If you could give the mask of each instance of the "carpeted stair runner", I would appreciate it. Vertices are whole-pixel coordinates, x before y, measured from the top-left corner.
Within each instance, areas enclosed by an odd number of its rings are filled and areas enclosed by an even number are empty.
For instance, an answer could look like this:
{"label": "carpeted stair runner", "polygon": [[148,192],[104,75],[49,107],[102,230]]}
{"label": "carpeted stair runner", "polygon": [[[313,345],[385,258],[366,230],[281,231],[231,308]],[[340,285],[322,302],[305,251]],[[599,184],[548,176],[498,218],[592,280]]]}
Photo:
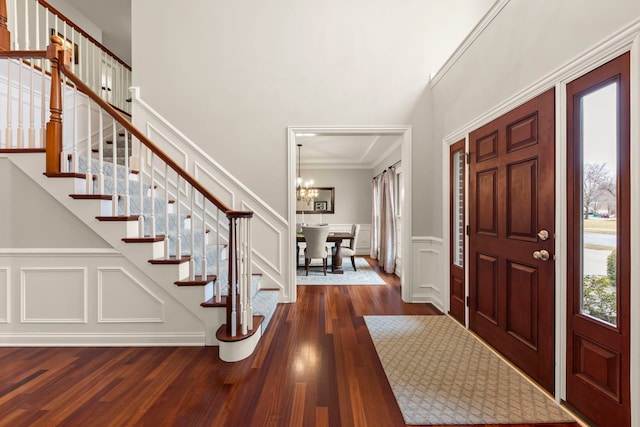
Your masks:
{"label": "carpeted stair runner", "polygon": [[[189,255],[193,258],[195,274],[202,275],[202,259],[205,255],[207,262],[207,275],[217,275],[217,279],[221,284],[221,295],[228,295],[228,269],[226,244],[216,244],[208,241],[207,233],[200,229],[194,231],[194,250],[191,252],[191,230],[184,226],[189,223],[187,215],[181,212],[179,221],[181,225],[180,234],[182,255]],[[176,253],[176,247],[178,218],[174,211],[174,205],[163,199],[164,192],[158,192],[154,199],[155,235],[167,235],[169,242],[169,252],[173,257]],[[260,275],[253,275],[251,294],[254,315],[263,315],[262,330],[265,330],[275,311],[279,298],[279,290],[260,289]],[[137,175],[130,174],[129,192],[129,215],[137,215],[141,214],[144,218],[144,231],[146,236],[150,236],[150,226],[151,197],[146,196],[150,191],[150,186],[146,183],[143,189],[144,196],[141,201]],[[114,170],[111,157],[103,155],[103,194],[113,194],[114,182],[113,178]],[[115,169],[117,176],[116,184],[118,194],[123,194],[125,187],[125,179],[128,173],[124,165],[118,164]],[[212,281],[205,286],[205,301],[215,297],[215,287]],[[78,172],[87,173],[88,163],[86,158],[78,157]],[[118,215],[125,215],[125,202],[123,197],[119,197],[118,204]],[[99,174],[99,165],[96,157],[91,162],[91,174]],[[168,210],[168,234],[165,225],[165,214]],[[96,181],[94,181],[94,194],[98,190]],[[216,265],[220,258],[220,267]],[[202,223],[197,221],[196,227]],[[203,253],[203,243],[205,243],[205,249]]]}

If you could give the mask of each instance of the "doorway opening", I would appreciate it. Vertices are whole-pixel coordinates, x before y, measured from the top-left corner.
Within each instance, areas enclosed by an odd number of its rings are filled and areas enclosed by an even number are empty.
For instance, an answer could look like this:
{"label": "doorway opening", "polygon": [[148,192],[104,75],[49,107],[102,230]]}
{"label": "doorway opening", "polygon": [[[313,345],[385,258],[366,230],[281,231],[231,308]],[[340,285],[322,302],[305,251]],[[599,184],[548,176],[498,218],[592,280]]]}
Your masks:
{"label": "doorway opening", "polygon": [[[399,157],[402,167],[395,172],[402,177],[402,185],[396,188],[402,190],[402,196],[397,198],[402,227],[397,239],[402,260],[399,266],[401,283],[407,283],[411,269],[410,251],[411,233],[411,166],[410,162],[411,144],[411,129],[408,125],[396,127],[288,127],[289,166],[288,195],[288,209],[290,245],[289,258],[291,267],[289,271],[289,294],[296,296],[296,279],[297,251],[296,234],[299,215],[296,208],[297,200],[296,193],[298,154],[298,144],[302,144],[302,162],[304,179],[313,179],[318,187],[335,187],[335,211],[333,216],[325,215],[314,217],[305,216],[304,222],[349,224],[354,223],[364,223],[365,227],[359,232],[367,237],[370,232],[371,215],[367,215],[363,220],[350,219],[348,212],[339,213],[340,205],[344,208],[352,203],[358,204],[358,194],[366,195],[363,199],[370,200],[371,185],[355,192],[355,200],[344,199],[345,192],[340,192],[340,184],[327,185],[314,177],[329,177],[332,171],[343,171],[355,168],[369,171],[371,178],[380,171],[373,169],[382,165],[386,168],[397,161],[389,161],[394,152],[399,152]],[[314,156],[320,159],[323,149],[331,148],[333,154],[312,165],[307,165]],[[402,286],[401,296],[403,300],[408,301],[408,291]],[[354,158],[358,158],[359,166],[354,166]],[[353,156],[350,160],[346,158],[348,151]],[[356,144],[360,147],[353,152]],[[371,210],[370,202],[366,209]],[[336,177],[341,172],[335,172]]]}

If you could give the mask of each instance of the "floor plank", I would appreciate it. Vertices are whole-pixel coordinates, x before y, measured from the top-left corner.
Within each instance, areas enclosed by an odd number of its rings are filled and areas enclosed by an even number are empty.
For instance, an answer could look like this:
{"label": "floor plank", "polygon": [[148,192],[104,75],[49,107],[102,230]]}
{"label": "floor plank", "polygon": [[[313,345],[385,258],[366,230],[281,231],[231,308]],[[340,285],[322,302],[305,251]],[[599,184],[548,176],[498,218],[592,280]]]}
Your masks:
{"label": "floor plank", "polygon": [[[298,303],[280,305],[269,328],[252,356],[242,362],[226,363],[219,360],[217,347],[101,348],[0,348],[0,426],[125,426],[129,425],[184,426],[404,426],[403,419],[376,353],[362,316],[393,314],[439,314],[433,306],[426,304],[406,304],[401,301],[399,280],[396,276],[382,274],[387,286],[302,286],[298,288]],[[561,424],[553,427],[577,426],[577,424]]]}

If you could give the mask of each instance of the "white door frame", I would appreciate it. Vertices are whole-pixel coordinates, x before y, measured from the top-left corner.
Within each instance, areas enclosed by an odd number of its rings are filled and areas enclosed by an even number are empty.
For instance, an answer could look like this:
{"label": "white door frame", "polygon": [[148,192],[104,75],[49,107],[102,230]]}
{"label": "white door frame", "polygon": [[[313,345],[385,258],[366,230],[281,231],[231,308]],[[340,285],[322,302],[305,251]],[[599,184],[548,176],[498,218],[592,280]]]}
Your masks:
{"label": "white door frame", "polygon": [[[296,163],[297,143],[296,138],[298,134],[315,134],[319,136],[330,135],[396,135],[401,138],[401,159],[405,176],[405,196],[402,208],[403,216],[402,242],[403,262],[401,276],[401,295],[403,301],[409,301],[410,295],[408,284],[410,280],[411,266],[411,226],[411,151],[412,139],[411,126],[361,127],[332,127],[310,126],[291,126],[287,128],[288,138],[288,210],[289,232],[289,249],[288,254],[289,260],[294,260],[296,255],[296,200],[295,196],[296,176]],[[288,292],[291,302],[295,302],[297,298],[296,285],[296,262],[290,262],[288,286]]]}

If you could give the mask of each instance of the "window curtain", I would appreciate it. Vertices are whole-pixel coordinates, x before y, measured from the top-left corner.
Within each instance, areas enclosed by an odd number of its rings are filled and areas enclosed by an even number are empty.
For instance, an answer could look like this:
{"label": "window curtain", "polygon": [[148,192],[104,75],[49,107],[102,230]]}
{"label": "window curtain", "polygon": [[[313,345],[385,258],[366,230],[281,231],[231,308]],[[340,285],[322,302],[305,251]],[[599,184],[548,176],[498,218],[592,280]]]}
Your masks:
{"label": "window curtain", "polygon": [[372,208],[371,237],[370,242],[371,240],[370,257],[373,259],[378,259],[379,244],[380,226],[379,210],[380,206],[379,199],[379,191],[380,179],[374,178],[371,183],[372,201]]}
{"label": "window curtain", "polygon": [[396,209],[396,198],[395,194],[396,188],[396,176],[393,169],[389,167],[379,178],[372,181],[371,192],[372,190],[372,216],[371,239],[371,248],[370,255],[372,259],[377,259],[380,267],[387,273],[395,273],[396,245],[396,219],[395,215]]}
{"label": "window curtain", "polygon": [[379,253],[379,265],[383,268],[386,273],[395,273],[396,246],[396,218],[395,213],[396,209],[395,205],[396,177],[394,170],[390,168],[383,175],[381,179],[380,200],[380,216]]}

